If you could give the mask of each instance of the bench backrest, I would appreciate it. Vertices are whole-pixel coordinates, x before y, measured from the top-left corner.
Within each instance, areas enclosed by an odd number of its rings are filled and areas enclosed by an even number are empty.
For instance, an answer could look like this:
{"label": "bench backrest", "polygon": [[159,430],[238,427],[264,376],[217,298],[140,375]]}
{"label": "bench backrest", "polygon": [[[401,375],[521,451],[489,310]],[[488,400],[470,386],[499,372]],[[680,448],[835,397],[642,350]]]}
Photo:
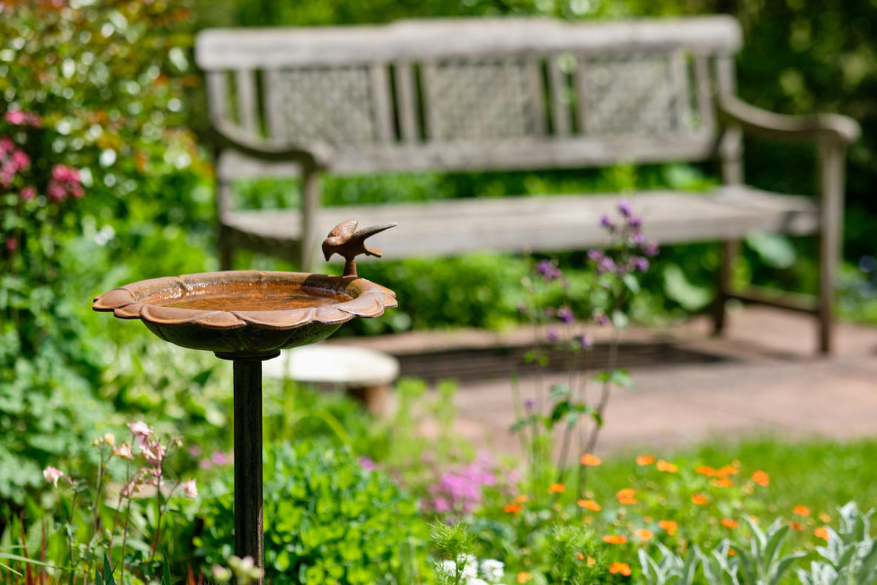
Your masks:
{"label": "bench backrest", "polygon": [[322,28],[216,29],[202,32],[197,39],[196,60],[207,75],[211,117],[233,123],[252,136],[292,144],[324,143],[334,149],[331,172],[339,174],[431,170],[486,170],[582,167],[625,161],[639,162],[705,159],[715,151],[716,131],[713,98],[715,91],[733,91],[733,56],[741,46],[740,25],[732,17],[714,16],[672,20],[588,23],[533,19],[484,19],[401,21],[390,25]]}

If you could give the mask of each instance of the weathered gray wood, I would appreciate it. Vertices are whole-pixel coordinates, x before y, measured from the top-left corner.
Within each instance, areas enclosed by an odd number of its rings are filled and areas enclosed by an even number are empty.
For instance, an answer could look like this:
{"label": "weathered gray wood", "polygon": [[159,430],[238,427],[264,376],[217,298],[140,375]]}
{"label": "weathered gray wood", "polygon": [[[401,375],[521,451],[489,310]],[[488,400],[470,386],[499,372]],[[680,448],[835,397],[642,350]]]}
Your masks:
{"label": "weathered gray wood", "polygon": [[228,87],[226,74],[225,70],[220,72],[209,72],[206,76],[206,81],[208,93],[208,108],[211,120],[215,123],[217,121],[223,121],[228,119]]}
{"label": "weathered gray wood", "polygon": [[257,133],[257,125],[258,107],[256,93],[255,77],[253,70],[237,70],[235,73],[235,83],[239,124],[246,132]]}
{"label": "weathered gray wood", "polygon": [[390,142],[393,138],[391,103],[389,78],[386,65],[381,64],[373,64],[371,68],[373,105],[377,138],[379,142]]}
{"label": "weathered gray wood", "polygon": [[[724,128],[718,151],[721,162],[722,177],[725,184],[740,184],[744,183],[743,160],[743,139],[742,130],[739,124],[725,120]],[[719,100],[723,97],[736,95],[736,82],[734,70],[733,57],[726,55],[715,58],[716,82],[716,89],[714,94]]]}
{"label": "weathered gray wood", "polygon": [[587,112],[588,106],[588,90],[585,77],[587,64],[583,55],[577,55],[576,60],[575,67],[572,73],[573,90],[575,94],[575,108],[574,113],[578,135],[582,135],[586,134],[588,121],[588,116]]}
{"label": "weathered gray wood", "polygon": [[284,120],[283,107],[283,96],[277,89],[280,84],[280,78],[282,72],[272,69],[266,69],[263,75],[264,85],[265,85],[263,94],[265,102],[264,106],[266,125],[266,132],[269,139],[274,139],[280,141],[285,141],[290,139],[288,128]]}
{"label": "weathered gray wood", "polygon": [[414,143],[418,140],[419,134],[417,120],[414,77],[411,62],[400,61],[395,64],[395,71],[396,93],[398,101],[398,115],[400,127],[400,132],[403,142],[410,144]]}
{"label": "weathered gray wood", "polygon": [[697,110],[700,117],[700,122],[699,131],[711,135],[715,133],[715,112],[714,99],[712,87],[713,84],[709,69],[708,57],[697,53],[694,57],[694,80],[696,91]]}
{"label": "weathered gray wood", "polygon": [[546,112],[542,76],[541,59],[534,57],[530,57],[527,61],[526,67],[527,79],[527,89],[531,98],[531,104],[533,120],[534,125],[532,131],[535,136],[543,137],[546,132]]}
{"label": "weathered gray wood", "polygon": [[421,88],[421,99],[423,104],[424,116],[423,121],[424,135],[428,141],[434,138],[437,131],[438,123],[436,111],[430,99],[431,94],[430,85],[436,74],[436,64],[431,61],[424,61],[421,66],[420,84]]}
{"label": "weathered gray wood", "polygon": [[468,58],[510,53],[550,53],[560,51],[606,51],[669,50],[682,47],[694,47],[703,52],[736,52],[741,44],[741,30],[736,20],[727,16],[709,16],[696,18],[605,22],[568,22],[545,19],[463,19],[404,21],[388,25],[374,26],[302,28],[217,29],[202,31],[198,36],[195,53],[197,65],[205,70],[228,69],[282,68],[304,66],[321,66],[393,61],[401,56],[414,60],[431,60],[458,57]]}
{"label": "weathered gray wood", "polygon": [[569,102],[567,98],[568,88],[566,80],[566,75],[560,68],[558,61],[560,55],[551,55],[548,60],[549,93],[551,98],[551,108],[553,131],[553,135],[563,137],[569,135],[570,131]]}
{"label": "weathered gray wood", "polygon": [[679,130],[685,132],[691,132],[691,109],[689,85],[689,73],[687,63],[687,55],[686,51],[680,49],[673,53],[671,63],[671,73],[675,90],[676,110],[676,115],[678,122]]}
{"label": "weathered gray wood", "polygon": [[[320,209],[315,215],[315,240],[341,221],[355,216],[364,226],[398,220],[398,227],[381,235],[380,245],[386,258],[402,258],[420,255],[454,255],[477,249],[519,252],[525,249],[537,252],[577,250],[606,244],[606,233],[598,225],[602,213],[612,214],[618,195],[567,195],[548,198],[532,197],[511,197],[496,199],[469,199],[386,206],[356,206]],[[776,195],[745,187],[718,190],[713,195],[664,191],[636,193],[629,198],[644,219],[647,236],[668,244],[673,243],[722,240],[757,231],[803,235],[815,232],[819,227],[818,207],[811,198]],[[273,210],[268,212],[249,211],[235,212],[230,220],[231,225],[242,232],[259,233],[275,241],[301,238],[301,233],[294,229],[298,212]]]}
{"label": "weathered gray wood", "polygon": [[819,289],[819,351],[824,354],[831,353],[833,346],[834,305],[837,268],[842,258],[842,239],[844,186],[844,170],[845,148],[842,140],[824,140],[820,146],[820,164],[819,168],[821,212],[820,216],[821,226],[819,241],[820,270]]}

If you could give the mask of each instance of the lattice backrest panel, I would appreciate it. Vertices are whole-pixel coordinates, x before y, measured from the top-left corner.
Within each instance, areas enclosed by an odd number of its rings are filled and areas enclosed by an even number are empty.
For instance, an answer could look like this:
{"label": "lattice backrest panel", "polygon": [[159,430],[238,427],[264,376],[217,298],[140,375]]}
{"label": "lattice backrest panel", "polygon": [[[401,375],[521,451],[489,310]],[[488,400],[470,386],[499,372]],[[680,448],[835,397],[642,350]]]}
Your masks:
{"label": "lattice backrest panel", "polygon": [[480,61],[460,60],[427,65],[422,68],[422,88],[426,119],[425,135],[429,141],[442,142],[470,141],[489,142],[520,139],[533,136],[541,125],[541,85],[531,63],[521,60],[500,60]]}
{"label": "lattice backrest panel", "polygon": [[668,54],[618,54],[584,58],[576,75],[579,82],[577,97],[582,107],[580,132],[586,136],[656,135],[687,134],[697,129],[696,121],[692,114],[692,101],[687,64],[683,53],[679,51]]}
{"label": "lattice backrest panel", "polygon": [[556,167],[602,164],[627,156],[626,160],[690,160],[706,157],[715,140],[713,61],[731,56],[740,46],[739,25],[727,16],[670,21],[575,23],[533,19],[408,21],[377,27],[208,31],[199,35],[196,57],[207,73],[212,118],[230,121],[258,138],[298,145],[320,142],[335,148],[335,173],[433,169]]}
{"label": "lattice backrest panel", "polygon": [[267,130],[270,137],[301,144],[317,141],[342,149],[360,147],[373,143],[377,140],[375,117],[375,106],[370,69],[366,67],[349,67],[326,69],[271,70],[265,73],[266,114],[268,118]]}

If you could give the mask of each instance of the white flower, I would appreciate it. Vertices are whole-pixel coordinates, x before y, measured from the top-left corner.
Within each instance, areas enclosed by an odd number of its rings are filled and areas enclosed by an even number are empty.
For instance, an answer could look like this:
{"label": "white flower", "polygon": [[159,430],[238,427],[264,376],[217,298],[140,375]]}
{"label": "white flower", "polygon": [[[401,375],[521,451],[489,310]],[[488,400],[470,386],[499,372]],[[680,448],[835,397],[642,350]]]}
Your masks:
{"label": "white flower", "polygon": [[43,474],[45,481],[53,483],[53,486],[57,488],[58,481],[64,474],[63,472],[56,468],[49,466],[43,472]]}
{"label": "white flower", "polygon": [[113,449],[113,455],[120,458],[131,460],[135,459],[134,458],[132,447],[129,443],[122,443]]}
{"label": "white flower", "polygon": [[477,578],[478,566],[478,561],[476,557],[472,555],[460,554],[457,559],[457,563],[462,567],[461,571],[464,584],[465,583],[469,584],[472,580]]}
{"label": "white flower", "polygon": [[480,578],[474,577],[476,578],[470,578],[467,582],[466,580],[466,585],[490,585],[488,582]]}
{"label": "white flower", "polygon": [[444,560],[436,564],[436,572],[445,576],[454,577],[456,574],[456,563],[451,560]]}
{"label": "white flower", "polygon": [[481,573],[486,581],[492,584],[496,584],[500,582],[504,576],[504,563],[500,561],[492,559],[488,559],[481,562]]}
{"label": "white flower", "polygon": [[191,479],[182,483],[183,492],[185,496],[189,498],[193,498],[197,497],[198,493],[195,479]]}

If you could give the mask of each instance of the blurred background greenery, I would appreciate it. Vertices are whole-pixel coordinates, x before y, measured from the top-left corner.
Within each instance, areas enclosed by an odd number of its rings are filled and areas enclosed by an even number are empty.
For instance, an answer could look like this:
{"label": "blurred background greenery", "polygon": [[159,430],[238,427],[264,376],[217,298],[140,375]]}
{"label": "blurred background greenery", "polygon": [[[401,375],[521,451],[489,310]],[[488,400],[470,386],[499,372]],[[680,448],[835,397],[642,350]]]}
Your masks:
{"label": "blurred background greenery", "polygon": [[[846,317],[877,323],[874,221],[877,204],[869,192],[877,177],[877,101],[877,4],[871,0],[491,0],[192,0],[188,2],[115,0],[73,3],[44,0],[22,4],[0,2],[0,107],[37,113],[45,123],[26,137],[36,171],[48,172],[48,160],[82,169],[85,197],[54,208],[38,198],[33,204],[56,210],[48,235],[41,212],[19,206],[17,193],[3,194],[4,273],[0,285],[0,503],[6,510],[21,509],[43,483],[39,470],[65,456],[83,463],[94,454],[86,446],[95,433],[134,417],[150,419],[161,430],[227,449],[228,365],[206,355],[182,354],[152,340],[146,329],[120,324],[90,311],[90,297],[131,280],[217,269],[212,169],[201,78],[191,62],[195,32],[215,26],[299,26],[388,22],[399,18],[498,15],[538,15],[572,19],[605,19],[683,15],[721,12],[736,15],[744,26],[744,48],[737,61],[741,97],[761,107],[784,113],[840,112],[859,120],[865,133],[849,152],[841,310]],[[382,320],[362,320],[345,328],[345,335],[455,326],[503,327],[517,322],[521,278],[528,270],[530,259],[476,253],[462,258],[367,264],[362,274],[396,289],[403,307]],[[432,175],[327,179],[324,191],[325,204],[537,193],[552,191],[613,191],[664,185],[697,190],[716,183],[716,166],[706,163],[535,173]],[[677,318],[709,306],[718,247],[707,244],[664,249],[634,313],[641,320]],[[751,238],[734,278],[813,291],[816,276],[812,240]],[[779,191],[813,193],[813,151],[753,143],[746,145],[747,178],[753,185]],[[260,205],[277,205],[295,198],[295,184],[258,180],[238,187],[239,196]],[[239,266],[287,268],[281,261],[244,257]],[[564,266],[585,265],[578,253],[563,256]],[[586,278],[584,272],[570,271],[570,278]],[[7,124],[0,134],[19,132]]]}

